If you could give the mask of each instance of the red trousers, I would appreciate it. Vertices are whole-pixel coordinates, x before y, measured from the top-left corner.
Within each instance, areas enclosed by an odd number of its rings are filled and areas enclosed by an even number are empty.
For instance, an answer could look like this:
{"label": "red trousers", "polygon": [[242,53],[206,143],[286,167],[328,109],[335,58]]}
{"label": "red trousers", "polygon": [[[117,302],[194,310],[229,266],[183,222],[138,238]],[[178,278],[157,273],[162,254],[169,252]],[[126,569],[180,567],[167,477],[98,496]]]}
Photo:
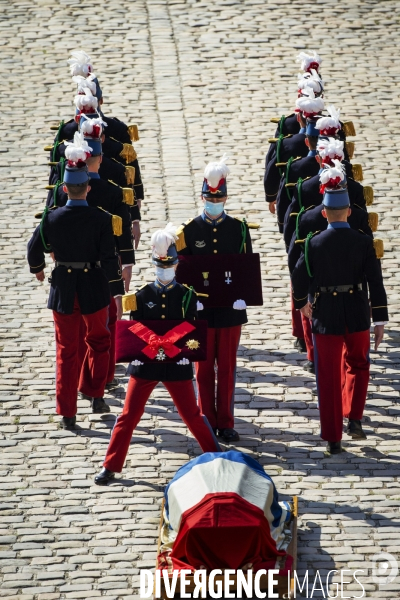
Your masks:
{"label": "red trousers", "polygon": [[342,335],[334,335],[314,334],[315,363],[321,427],[321,435],[322,439],[333,442],[342,440],[343,416],[357,420],[361,420],[366,400],[369,378],[370,364],[369,360],[370,338],[370,331],[365,331]]}
{"label": "red trousers", "polygon": [[[112,296],[108,309],[109,313],[108,323],[108,327],[111,337],[111,342],[109,354],[109,362],[106,383],[112,382],[115,374],[116,358],[115,338],[116,336],[117,308],[115,300]],[[83,366],[88,347],[86,340],[86,325],[83,316],[80,321],[79,344],[79,364]],[[84,391],[80,389],[79,391]]]}
{"label": "red trousers", "polygon": [[[207,418],[213,428],[225,429],[234,427],[234,399],[236,376],[236,360],[241,332],[241,325],[223,328],[208,328],[207,335],[207,360],[195,363],[196,376],[198,395],[198,402],[201,410]],[[215,392],[215,381],[216,377],[215,366],[217,367],[217,389]]]}
{"label": "red trousers", "polygon": [[[145,405],[151,393],[158,382],[131,376],[129,382],[126,397],[122,414],[118,417],[114,426],[104,462],[104,467],[115,472],[121,472],[128,452],[133,432],[139,422],[144,411]],[[181,417],[198,442],[204,452],[219,452],[220,448],[217,440],[207,420],[197,405],[192,380],[183,380],[181,381],[168,381],[162,382],[170,394],[176,406]]]}
{"label": "red trousers", "polygon": [[307,359],[312,362],[314,362],[314,352],[313,337],[311,327],[311,320],[306,317],[298,311],[301,315],[303,331],[304,338],[307,350]]}
{"label": "red trousers", "polygon": [[[110,333],[108,326],[108,306],[94,313],[82,316],[77,298],[75,299],[73,314],[64,314],[53,311],[56,345],[56,412],[66,417],[72,417],[76,415],[77,409],[77,395],[78,389],[90,397],[103,397],[109,363]],[[82,366],[79,360],[79,335],[81,318],[83,318],[86,328],[86,338],[87,350]]]}
{"label": "red trousers", "polygon": [[303,325],[302,320],[302,315],[299,310],[296,310],[294,306],[293,296],[291,291],[291,305],[292,327],[292,334],[295,338],[304,339]]}

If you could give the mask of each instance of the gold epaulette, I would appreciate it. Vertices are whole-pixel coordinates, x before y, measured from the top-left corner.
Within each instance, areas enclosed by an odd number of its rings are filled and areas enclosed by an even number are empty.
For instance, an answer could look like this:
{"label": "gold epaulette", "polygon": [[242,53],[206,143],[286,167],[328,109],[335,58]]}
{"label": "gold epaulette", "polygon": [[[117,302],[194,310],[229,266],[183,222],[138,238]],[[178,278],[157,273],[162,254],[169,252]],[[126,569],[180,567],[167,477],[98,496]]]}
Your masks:
{"label": "gold epaulette", "polygon": [[54,147],[53,143],[52,145],[47,145],[44,147],[44,151],[52,151]]}
{"label": "gold epaulette", "polygon": [[125,176],[127,183],[127,185],[133,185],[135,180],[135,167],[131,166],[126,166],[125,169]]}
{"label": "gold epaulette", "polygon": [[45,187],[46,190],[51,190],[55,188],[55,185],[51,184],[50,184],[46,186]]}
{"label": "gold epaulette", "polygon": [[[284,162],[280,163],[275,163],[275,166],[280,167],[287,166],[288,162]],[[293,159],[291,162],[292,163],[304,157],[299,156],[294,158]]]}
{"label": "gold epaulette", "polygon": [[100,205],[96,207],[112,217],[112,224],[113,232],[114,236],[118,236],[122,235],[122,218],[116,215],[113,215],[106,210],[102,207]]}
{"label": "gold epaulette", "polygon": [[[43,211],[39,212],[34,215],[34,218],[38,219],[42,219],[43,215]],[[48,207],[48,211],[51,211],[56,209],[60,207],[56,206],[53,206],[49,208]]]}
{"label": "gold epaulette", "polygon": [[292,214],[291,212],[289,216],[291,217],[296,216],[300,213],[294,212]]}
{"label": "gold epaulette", "polygon": [[356,133],[354,125],[352,121],[347,121],[343,122],[343,130],[346,136],[356,136]]}
{"label": "gold epaulette", "polygon": [[[134,161],[137,157],[136,151],[132,145],[132,144],[123,143],[122,145],[123,147],[120,153],[119,152],[119,156],[125,160],[126,164],[128,164]],[[114,138],[109,138],[115,141],[119,141]]]}
{"label": "gold epaulette", "polygon": [[123,202],[128,205],[131,206],[135,205],[134,204],[134,196],[133,189],[131,188],[121,188],[122,190],[123,198]]}
{"label": "gold epaulette", "polygon": [[346,141],[344,145],[350,160],[353,158],[355,149],[355,142],[351,141]]}
{"label": "gold epaulette", "polygon": [[[297,240],[296,239],[295,244],[304,243],[305,243],[306,239],[305,237],[305,239]],[[314,236],[320,233],[322,231],[320,230],[319,230],[315,232],[314,231],[313,236]]]}
{"label": "gold epaulette", "polygon": [[56,166],[60,163],[56,161],[52,162],[48,162],[47,165],[50,166]]}
{"label": "gold epaulette", "polygon": [[383,258],[384,254],[384,245],[383,240],[376,238],[373,240],[374,250],[375,248],[376,257],[379,259]]}
{"label": "gold epaulette", "polygon": [[175,243],[176,248],[177,252],[179,252],[186,248],[186,243],[185,239],[184,230],[185,225],[181,225],[176,231],[177,239]]}
{"label": "gold epaulette", "polygon": [[134,294],[123,295],[122,298],[122,304],[123,312],[136,311],[137,309],[137,302],[136,293],[132,293]]}
{"label": "gold epaulette", "polygon": [[363,194],[366,205],[369,206],[373,204],[374,195],[373,188],[370,186],[363,186]]}
{"label": "gold epaulette", "polygon": [[137,124],[132,124],[127,126],[127,131],[131,141],[139,141],[139,137],[138,126]]}
{"label": "gold epaulette", "polygon": [[285,187],[294,187],[298,184],[296,183],[289,183],[285,184]]}
{"label": "gold epaulette", "polygon": [[379,218],[378,213],[374,212],[369,212],[368,215],[368,222],[372,232],[376,232],[378,230],[378,226]]}
{"label": "gold epaulette", "polygon": [[353,179],[358,182],[362,181],[363,179],[363,172],[362,165],[358,163],[353,163],[352,166]]}
{"label": "gold epaulette", "polygon": [[57,131],[58,131],[59,127],[60,127],[60,123],[59,125],[52,125],[50,126],[50,130]]}
{"label": "gold epaulette", "polygon": [[281,118],[277,117],[273,117],[275,118],[270,118],[270,122],[272,123],[276,123],[278,124],[280,122]]}

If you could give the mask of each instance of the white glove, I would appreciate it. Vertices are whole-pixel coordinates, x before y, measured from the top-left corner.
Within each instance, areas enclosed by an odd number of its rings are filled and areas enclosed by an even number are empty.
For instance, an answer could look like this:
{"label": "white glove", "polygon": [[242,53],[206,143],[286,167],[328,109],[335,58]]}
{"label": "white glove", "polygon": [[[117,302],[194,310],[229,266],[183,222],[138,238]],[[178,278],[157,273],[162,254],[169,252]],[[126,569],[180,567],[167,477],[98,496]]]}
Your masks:
{"label": "white glove", "polygon": [[144,364],[144,363],[138,360],[135,360],[131,362],[131,365],[135,366],[139,366]]}
{"label": "white glove", "polygon": [[181,359],[179,362],[176,363],[179,365],[186,365],[190,363],[190,361],[186,358]]}
{"label": "white glove", "polygon": [[233,308],[237,310],[243,310],[247,308],[247,306],[244,300],[239,300],[241,299],[237,300],[236,300],[233,305]]}
{"label": "white glove", "polygon": [[200,311],[204,309],[204,305],[199,301],[197,301],[197,311]]}

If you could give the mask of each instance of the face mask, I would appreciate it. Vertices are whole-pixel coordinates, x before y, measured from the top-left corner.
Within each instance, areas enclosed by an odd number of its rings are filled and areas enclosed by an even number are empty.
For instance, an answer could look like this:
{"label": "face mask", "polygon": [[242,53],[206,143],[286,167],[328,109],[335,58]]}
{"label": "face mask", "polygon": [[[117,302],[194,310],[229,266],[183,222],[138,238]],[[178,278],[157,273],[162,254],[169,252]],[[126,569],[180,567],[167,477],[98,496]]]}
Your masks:
{"label": "face mask", "polygon": [[209,202],[211,201],[206,201],[205,204],[205,212],[211,216],[217,216],[221,214],[224,210],[224,202],[215,203]]}
{"label": "face mask", "polygon": [[156,266],[155,270],[156,276],[159,281],[163,281],[168,282],[173,280],[175,276],[175,269],[172,267],[168,268],[164,268]]}

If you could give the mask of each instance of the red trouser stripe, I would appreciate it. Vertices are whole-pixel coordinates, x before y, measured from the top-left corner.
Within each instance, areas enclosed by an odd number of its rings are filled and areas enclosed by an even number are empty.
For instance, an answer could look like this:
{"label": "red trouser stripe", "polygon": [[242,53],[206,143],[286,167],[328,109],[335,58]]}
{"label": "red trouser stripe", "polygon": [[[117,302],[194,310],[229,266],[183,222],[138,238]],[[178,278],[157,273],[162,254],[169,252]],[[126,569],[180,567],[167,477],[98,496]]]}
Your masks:
{"label": "red trouser stripe", "polygon": [[292,335],[297,338],[304,339],[303,325],[302,320],[302,316],[300,311],[295,309],[292,292],[291,290],[291,305],[292,327]]}
{"label": "red trouser stripe", "polygon": [[[104,467],[115,472],[121,472],[126,458],[133,433],[143,414],[147,400],[158,382],[131,376],[129,382],[123,410],[121,414],[117,419],[114,426],[104,462]],[[180,416],[196,439],[204,452],[219,452],[220,448],[217,440],[208,422],[197,405],[192,381],[187,379],[182,381],[167,381],[163,382],[178,410]]]}
{"label": "red trouser stripe", "polygon": [[[78,389],[89,396],[96,397],[103,397],[109,361],[110,337],[110,332],[107,326],[108,318],[108,306],[94,313],[82,316],[77,298],[75,298],[73,313],[69,315],[53,311],[56,343],[56,412],[66,417],[72,417],[76,415],[77,409],[77,393]],[[82,317],[87,331],[86,338],[87,349],[82,367],[79,361],[79,336],[81,319]]]}
{"label": "red trouser stripe", "polygon": [[[196,376],[199,406],[213,428],[225,429],[234,427],[234,398],[236,378],[236,361],[241,332],[241,325],[224,328],[208,328],[207,335],[207,360],[195,363]],[[215,365],[217,369],[217,391],[215,394]]]}
{"label": "red trouser stripe", "polygon": [[343,416],[358,420],[362,418],[367,395],[370,367],[369,357],[370,339],[370,331],[365,331],[342,335],[334,335],[314,334],[315,361],[321,426],[321,438],[328,441],[335,442],[342,440]]}
{"label": "red trouser stripe", "polygon": [[307,350],[307,359],[312,362],[314,362],[314,352],[313,337],[311,327],[311,320],[306,317],[301,313],[303,332]]}

